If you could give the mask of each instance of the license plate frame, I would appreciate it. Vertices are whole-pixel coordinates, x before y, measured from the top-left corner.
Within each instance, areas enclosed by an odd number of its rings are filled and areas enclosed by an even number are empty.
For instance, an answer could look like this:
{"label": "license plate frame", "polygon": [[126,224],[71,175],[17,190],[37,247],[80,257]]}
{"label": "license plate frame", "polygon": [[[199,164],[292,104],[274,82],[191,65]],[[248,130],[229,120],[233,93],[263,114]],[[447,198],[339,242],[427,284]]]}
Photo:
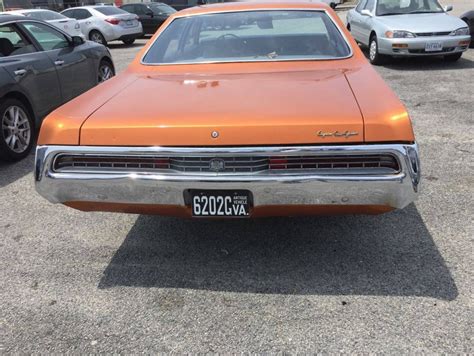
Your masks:
{"label": "license plate frame", "polygon": [[443,49],[443,43],[440,41],[431,41],[425,43],[425,52],[441,52]]}
{"label": "license plate frame", "polygon": [[230,189],[221,190],[203,189],[188,189],[184,191],[184,196],[185,204],[191,208],[192,216],[195,218],[248,218],[251,214],[253,207],[253,196],[251,191],[238,189],[234,190]]}

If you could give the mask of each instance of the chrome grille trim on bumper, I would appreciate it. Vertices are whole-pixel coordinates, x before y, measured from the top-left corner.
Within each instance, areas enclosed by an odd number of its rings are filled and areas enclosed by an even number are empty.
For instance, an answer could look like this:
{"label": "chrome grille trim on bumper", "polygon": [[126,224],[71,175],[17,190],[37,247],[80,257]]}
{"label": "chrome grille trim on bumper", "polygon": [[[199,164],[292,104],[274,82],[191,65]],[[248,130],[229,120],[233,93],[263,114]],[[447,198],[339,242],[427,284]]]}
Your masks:
{"label": "chrome grille trim on bumper", "polygon": [[[420,171],[417,144],[376,144],[371,145],[256,147],[111,147],[89,146],[39,146],[36,153],[35,168],[36,189],[42,196],[55,203],[77,201],[167,205],[184,205],[183,190],[188,189],[247,189],[252,192],[255,206],[279,205],[385,205],[401,209],[416,198],[420,176]],[[136,170],[124,172],[102,171],[81,171],[81,167],[76,167],[74,171],[55,171],[55,160],[62,155],[82,156],[93,155],[103,157],[137,157],[141,159],[168,157],[195,157],[219,158],[252,157],[289,157],[290,160],[308,156],[327,157],[339,156],[344,157],[387,155],[395,157],[399,166],[399,170],[354,170],[342,168],[335,173],[325,170],[317,171],[309,169],[283,170],[267,170],[254,173],[178,172],[180,171],[155,172]]]}
{"label": "chrome grille trim on bumper", "polygon": [[352,154],[344,152],[330,155],[306,155],[300,156],[282,155],[270,156],[266,155],[244,156],[232,156],[228,157],[223,155],[207,156],[177,156],[149,155],[145,156],[127,155],[100,155],[84,153],[68,154],[59,154],[54,158],[52,171],[59,173],[131,173],[136,172],[154,174],[158,173],[165,174],[203,174],[216,173],[211,167],[211,162],[216,159],[222,161],[222,168],[218,174],[265,174],[277,170],[281,173],[291,173],[299,170],[314,173],[323,171],[327,174],[355,173],[374,174],[384,173],[389,174],[399,173],[400,169],[397,157],[392,154]]}

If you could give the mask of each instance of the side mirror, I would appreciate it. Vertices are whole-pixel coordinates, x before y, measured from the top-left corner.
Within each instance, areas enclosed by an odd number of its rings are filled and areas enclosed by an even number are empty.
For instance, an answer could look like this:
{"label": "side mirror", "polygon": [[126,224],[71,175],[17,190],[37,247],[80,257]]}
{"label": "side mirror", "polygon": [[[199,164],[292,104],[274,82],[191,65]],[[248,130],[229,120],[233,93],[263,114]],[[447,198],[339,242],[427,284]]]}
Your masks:
{"label": "side mirror", "polygon": [[79,36],[72,36],[71,41],[71,45],[74,47],[84,44],[85,42],[83,38]]}
{"label": "side mirror", "polygon": [[361,15],[366,16],[372,17],[373,15],[371,11],[366,9],[364,9],[361,11]]}
{"label": "side mirror", "polygon": [[146,15],[147,15],[151,17],[155,16],[154,15],[153,11],[149,10],[147,12],[146,10]]}
{"label": "side mirror", "polygon": [[446,11],[444,12],[449,12],[453,10],[453,6],[451,5],[447,5],[448,6],[445,6],[444,10]]}

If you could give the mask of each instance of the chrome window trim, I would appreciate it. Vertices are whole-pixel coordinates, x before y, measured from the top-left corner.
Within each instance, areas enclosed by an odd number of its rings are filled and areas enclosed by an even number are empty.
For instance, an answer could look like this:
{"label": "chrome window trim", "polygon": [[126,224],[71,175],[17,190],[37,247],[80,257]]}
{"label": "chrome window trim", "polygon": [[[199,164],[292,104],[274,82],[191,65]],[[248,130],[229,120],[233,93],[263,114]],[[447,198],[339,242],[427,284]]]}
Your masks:
{"label": "chrome window trim", "polygon": [[[158,35],[148,47],[140,59],[140,64],[147,66],[173,66],[192,65],[215,64],[244,63],[268,63],[291,62],[300,62],[323,61],[342,60],[350,58],[354,55],[353,49],[348,39],[332,15],[326,9],[304,8],[258,8],[258,9],[222,10],[218,10],[202,13],[177,15],[162,29]],[[218,61],[210,61],[178,63],[148,63],[144,62],[144,59],[155,43],[164,32],[176,19],[215,14],[226,13],[249,12],[258,12],[260,11],[305,11],[324,12],[330,19],[346,43],[349,49],[349,54],[343,57],[325,58],[318,58],[294,59],[272,60],[265,59],[259,60],[240,60]]]}

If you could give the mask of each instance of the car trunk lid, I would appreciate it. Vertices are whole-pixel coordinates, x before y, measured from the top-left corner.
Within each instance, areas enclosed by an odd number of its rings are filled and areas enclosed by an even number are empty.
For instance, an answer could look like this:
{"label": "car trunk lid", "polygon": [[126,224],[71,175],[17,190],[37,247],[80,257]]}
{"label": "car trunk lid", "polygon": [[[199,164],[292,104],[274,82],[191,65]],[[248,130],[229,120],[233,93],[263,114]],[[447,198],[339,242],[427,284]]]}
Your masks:
{"label": "car trunk lid", "polygon": [[93,113],[82,125],[80,136],[80,145],[149,146],[209,146],[352,143],[363,142],[363,121],[359,108],[342,70],[328,69],[294,72],[236,74],[182,74],[140,75],[137,80]]}

